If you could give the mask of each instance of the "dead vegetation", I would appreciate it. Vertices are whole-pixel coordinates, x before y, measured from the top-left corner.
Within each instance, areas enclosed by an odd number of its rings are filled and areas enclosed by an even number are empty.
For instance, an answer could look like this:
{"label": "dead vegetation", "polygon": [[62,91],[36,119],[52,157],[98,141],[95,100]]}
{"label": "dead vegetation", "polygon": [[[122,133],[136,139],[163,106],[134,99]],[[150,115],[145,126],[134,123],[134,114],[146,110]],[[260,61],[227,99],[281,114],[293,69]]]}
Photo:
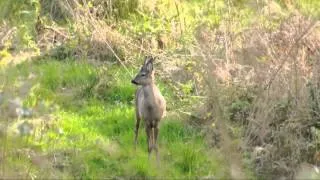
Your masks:
{"label": "dead vegetation", "polygon": [[[316,132],[319,127],[318,109],[319,93],[318,86],[319,82],[320,36],[319,22],[307,18],[299,14],[292,14],[283,21],[278,28],[270,32],[264,27],[254,24],[254,28],[237,35],[217,30],[213,31],[203,28],[198,33],[198,48],[207,70],[205,76],[209,97],[207,104],[208,111],[214,112],[212,117],[217,125],[224,144],[230,154],[230,143],[226,142],[233,133],[231,129],[227,127],[228,119],[241,124],[245,129],[242,134],[243,142],[237,143],[236,149],[241,148],[243,154],[250,152],[251,161],[254,165],[254,169],[258,176],[270,179],[284,177],[293,179],[301,163],[306,163],[317,165],[318,161],[313,156],[318,153],[319,143],[319,138]],[[240,166],[242,161],[238,158]],[[224,132],[228,131],[229,135]]]}

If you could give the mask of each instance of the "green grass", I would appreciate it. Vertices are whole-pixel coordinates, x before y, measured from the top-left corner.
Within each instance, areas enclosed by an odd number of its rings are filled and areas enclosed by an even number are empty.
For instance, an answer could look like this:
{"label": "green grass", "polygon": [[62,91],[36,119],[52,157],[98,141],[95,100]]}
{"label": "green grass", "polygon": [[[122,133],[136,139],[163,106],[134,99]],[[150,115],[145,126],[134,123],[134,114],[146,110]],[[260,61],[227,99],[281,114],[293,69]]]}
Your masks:
{"label": "green grass", "polygon": [[305,14],[310,16],[310,15],[314,18],[319,20],[320,16],[320,2],[316,0],[302,0],[297,2],[298,6],[302,11]]}
{"label": "green grass", "polygon": [[[17,161],[25,166],[24,171],[32,170],[32,174],[38,177],[78,178],[93,179],[120,177],[144,178],[159,177],[165,178],[198,177],[212,175],[216,177],[228,177],[226,165],[223,159],[219,157],[219,153],[211,151],[207,146],[199,130],[186,124],[185,122],[168,117],[163,120],[160,127],[159,141],[161,165],[157,168],[154,155],[149,162],[148,157],[145,131],[143,124],[140,129],[138,146],[135,152],[133,146],[135,118],[133,104],[133,97],[135,88],[119,66],[113,66],[107,69],[105,73],[99,73],[99,69],[82,61],[56,61],[52,59],[22,64],[4,69],[0,73],[7,73],[10,77],[10,82],[17,85],[19,81],[25,81],[32,71],[35,76],[33,81],[34,85],[28,96],[24,99],[26,106],[32,107],[42,100],[46,101],[48,106],[58,106],[53,113],[56,119],[51,128],[41,133],[37,133],[28,138],[27,143],[23,141],[14,145],[15,150],[23,147],[34,149],[36,153],[45,154],[50,157],[57,156],[63,166],[63,172],[57,168],[49,169],[42,169],[29,161],[26,154],[22,154],[22,158],[18,158],[12,155],[6,161],[13,167],[17,167]],[[108,77],[105,85],[100,86],[103,90],[94,91],[93,88],[104,76]],[[167,101],[171,101],[173,93],[160,82],[162,90],[166,91]],[[67,93],[60,93],[65,89],[71,89],[71,95]],[[14,151],[12,146],[8,146],[8,151]],[[20,88],[15,86],[11,89]]]}

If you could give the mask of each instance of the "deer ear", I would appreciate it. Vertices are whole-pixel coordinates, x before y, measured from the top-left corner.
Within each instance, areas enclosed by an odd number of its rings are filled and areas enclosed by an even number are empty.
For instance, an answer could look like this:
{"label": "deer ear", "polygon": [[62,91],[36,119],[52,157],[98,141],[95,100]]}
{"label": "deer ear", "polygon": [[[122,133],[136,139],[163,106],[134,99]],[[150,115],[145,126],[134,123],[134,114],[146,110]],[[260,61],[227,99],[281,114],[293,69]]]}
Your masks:
{"label": "deer ear", "polygon": [[147,62],[146,67],[147,69],[150,73],[153,69],[153,59],[151,59]]}
{"label": "deer ear", "polygon": [[144,65],[146,66],[149,60],[149,57],[147,56],[145,56]]}
{"label": "deer ear", "polygon": [[151,61],[152,63],[154,58],[150,56],[145,56],[144,66],[145,65],[146,65]]}
{"label": "deer ear", "polygon": [[153,69],[153,64],[154,58],[150,56],[146,56],[145,58],[144,65],[148,71],[152,71]]}

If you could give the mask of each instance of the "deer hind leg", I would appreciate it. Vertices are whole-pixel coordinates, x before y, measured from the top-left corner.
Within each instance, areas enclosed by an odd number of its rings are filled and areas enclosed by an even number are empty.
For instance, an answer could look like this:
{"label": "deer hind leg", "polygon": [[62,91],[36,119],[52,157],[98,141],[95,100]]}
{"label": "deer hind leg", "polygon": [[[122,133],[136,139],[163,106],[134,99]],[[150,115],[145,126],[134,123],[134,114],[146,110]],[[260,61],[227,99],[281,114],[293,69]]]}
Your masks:
{"label": "deer hind leg", "polygon": [[153,139],[152,128],[150,126],[146,126],[147,139],[148,147],[148,158],[150,159],[151,154],[153,146],[153,141],[152,143]]}
{"label": "deer hind leg", "polygon": [[156,157],[158,165],[159,165],[160,161],[158,149],[158,142],[157,144],[158,137],[159,129],[160,128],[156,127],[152,129],[154,129],[154,142],[153,147],[156,153]]}
{"label": "deer hind leg", "polygon": [[138,142],[137,137],[138,139],[138,134],[140,123],[141,118],[140,118],[138,110],[136,110],[136,118],[135,131],[134,148],[136,149],[137,144]]}

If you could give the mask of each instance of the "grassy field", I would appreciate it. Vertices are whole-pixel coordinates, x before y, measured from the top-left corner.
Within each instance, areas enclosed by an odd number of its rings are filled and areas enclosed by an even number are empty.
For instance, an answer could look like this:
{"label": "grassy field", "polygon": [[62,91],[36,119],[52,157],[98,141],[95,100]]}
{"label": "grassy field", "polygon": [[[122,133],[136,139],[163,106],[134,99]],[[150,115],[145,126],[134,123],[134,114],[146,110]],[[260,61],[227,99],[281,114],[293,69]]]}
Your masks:
{"label": "grassy field", "polygon": [[[14,177],[12,170],[19,166],[19,173],[25,173],[26,178],[32,177],[41,178],[71,178],[69,177],[95,179],[117,177],[170,177],[174,178],[189,177],[228,177],[227,167],[219,152],[208,148],[200,130],[189,125],[185,121],[168,116],[161,122],[159,142],[161,162],[159,169],[155,162],[155,155],[149,162],[148,157],[145,131],[143,125],[140,129],[138,148],[134,151],[133,143],[135,119],[133,101],[135,86],[130,83],[130,77],[122,72],[121,67],[115,66],[110,71],[107,69],[101,72],[94,66],[84,62],[71,60],[59,61],[47,59],[23,63],[15,67],[4,68],[1,72],[1,77],[7,77],[7,88],[13,90],[18,97],[25,82],[32,84],[28,95],[22,100],[25,108],[36,108],[40,102],[44,107],[42,113],[35,114],[32,118],[19,120],[8,124],[10,130],[18,124],[26,120],[33,125],[33,132],[21,139],[14,135],[14,131],[7,137],[6,141],[2,141],[3,147],[7,149],[7,153],[15,154],[17,148],[30,152],[16,156],[8,156],[5,160],[8,166],[5,167],[4,177]],[[163,83],[159,82],[161,88],[169,104],[173,99],[170,91]],[[103,82],[101,86],[107,86],[103,92],[99,90],[99,82]],[[101,80],[108,74],[108,80]]]}
{"label": "grassy field", "polygon": [[[66,0],[62,1],[38,0],[0,0],[0,179],[125,179],[179,178],[238,179],[294,179],[298,177],[311,178],[320,176],[315,167],[320,164],[320,130],[319,125],[320,97],[318,77],[320,66],[316,63],[320,56],[320,38],[319,34],[320,0],[272,0],[268,1],[246,0],[195,0],[181,1],[163,0],[159,1],[137,0]],[[134,97],[136,86],[129,83],[139,69],[144,56],[156,57],[155,67],[157,83],[167,102],[167,115],[160,124],[159,146],[160,152],[160,167],[156,165],[155,155],[149,161],[144,125],[140,128],[138,148],[134,151],[134,132],[135,122]]]}

